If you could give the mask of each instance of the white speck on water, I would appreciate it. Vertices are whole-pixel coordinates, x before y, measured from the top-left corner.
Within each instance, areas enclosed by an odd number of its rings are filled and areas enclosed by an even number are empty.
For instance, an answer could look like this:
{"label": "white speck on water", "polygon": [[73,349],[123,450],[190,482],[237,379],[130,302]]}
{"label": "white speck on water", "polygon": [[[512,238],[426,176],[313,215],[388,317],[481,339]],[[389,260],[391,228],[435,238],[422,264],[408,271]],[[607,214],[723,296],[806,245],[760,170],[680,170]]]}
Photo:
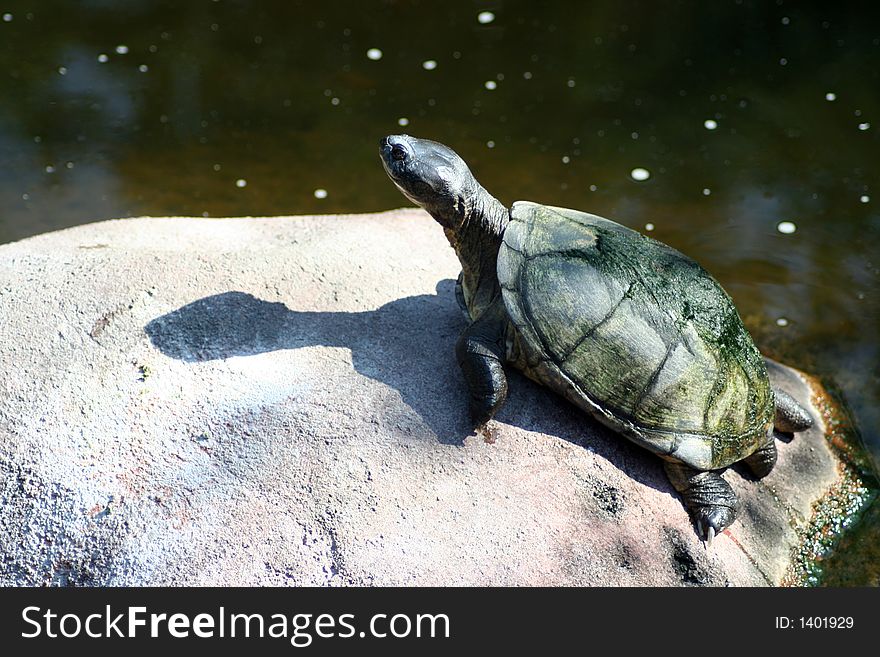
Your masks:
{"label": "white speck on water", "polygon": [[221,169],[222,168],[220,164],[218,163],[216,164],[214,164],[213,167],[212,167],[215,172],[219,172]]}
{"label": "white speck on water", "polygon": [[653,223],[646,223],[645,226],[645,230],[648,231],[653,231],[655,227]]}
{"label": "white speck on water", "polygon": [[4,22],[11,22],[13,19],[13,14],[9,13],[4,13],[2,17]]}
{"label": "white speck on water", "polygon": [[74,167],[74,162],[70,161],[68,161],[65,163],[65,167],[68,169],[73,169]]}
{"label": "white speck on water", "polygon": [[711,194],[711,189],[709,188],[703,188],[702,193],[705,196],[707,196]]}
{"label": "white speck on water", "polygon": [[148,48],[149,52],[152,53],[156,53],[158,50],[158,46],[154,44],[151,44]]}
{"label": "white speck on water", "polygon": [[384,53],[378,48],[369,48],[366,53],[367,58],[373,61],[377,61],[381,59]]}
{"label": "white speck on water", "polygon": [[650,173],[647,169],[639,167],[640,168],[635,168],[629,173],[633,180],[638,181],[644,181],[650,178]]}
{"label": "white speck on water", "polygon": [[26,201],[30,199],[30,197],[28,193],[23,193],[22,195],[22,199]]}
{"label": "white speck on water", "polygon": [[868,130],[870,127],[870,123],[868,122],[863,122],[858,125],[859,130],[864,131]]}
{"label": "white speck on water", "polygon": [[786,58],[782,58],[779,60],[779,64],[782,66],[783,66],[787,65],[788,61]]}
{"label": "white speck on water", "polygon": [[497,84],[494,80],[489,80],[484,83],[485,88],[488,90],[493,90],[497,88]]}
{"label": "white speck on water", "polygon": [[41,136],[35,136],[33,139],[35,143],[41,143],[42,139]]}
{"label": "white speck on water", "polygon": [[100,63],[106,63],[110,60],[109,59],[108,55],[102,53],[98,55],[97,60]]}
{"label": "white speck on water", "polygon": [[432,70],[436,69],[437,65],[437,61],[435,60],[427,60],[422,63],[422,67],[426,70]]}
{"label": "white speck on water", "polygon": [[718,126],[717,122],[712,119],[708,119],[704,121],[704,127],[708,130],[715,130]]}
{"label": "white speck on water", "polygon": [[129,47],[123,44],[119,44],[115,49],[116,53],[122,55],[127,54],[129,51]]}
{"label": "white speck on water", "polygon": [[564,164],[568,164],[570,161],[570,157],[567,155],[566,155],[562,157],[562,161]]}
{"label": "white speck on water", "polygon": [[491,149],[495,147],[495,142],[492,140],[488,140],[486,146]]}
{"label": "white speck on water", "polygon": [[790,18],[786,16],[787,17],[782,17],[781,22],[784,25],[788,25],[790,22]]}
{"label": "white speck on water", "polygon": [[405,126],[409,125],[409,119],[405,117],[400,117],[397,122],[399,126],[405,127]]}
{"label": "white speck on water", "polygon": [[235,183],[238,188],[242,188],[246,187],[247,183],[248,182],[244,179],[239,178],[241,179],[237,179]]}
{"label": "white speck on water", "polygon": [[631,133],[631,137],[633,140],[637,140],[639,137],[639,133],[637,132],[633,132]]}
{"label": "white speck on water", "polygon": [[478,14],[477,17],[478,22],[483,25],[491,23],[495,20],[495,16],[493,12],[489,11],[483,11]]}
{"label": "white speck on water", "polygon": [[52,165],[47,165],[45,168],[46,173],[54,173],[55,171],[55,167]]}
{"label": "white speck on water", "polygon": [[591,184],[589,187],[590,191],[593,192],[597,191],[598,187],[594,184]]}
{"label": "white speck on water", "polygon": [[149,69],[147,65],[145,64],[141,64],[140,66],[139,64],[138,70],[143,73],[149,72],[148,71]]}
{"label": "white speck on water", "polygon": [[781,317],[776,319],[776,324],[781,327],[787,326],[789,324],[789,320],[785,317]]}
{"label": "white speck on water", "polygon": [[532,73],[528,71],[525,71],[523,74],[523,78],[527,80],[533,79],[532,78]]}
{"label": "white speck on water", "polygon": [[160,124],[161,123],[167,123],[169,122],[169,118],[167,115],[163,114],[159,117]]}
{"label": "white speck on water", "polygon": [[860,202],[863,203],[867,203],[870,201],[870,197],[867,195],[862,195],[860,198]]}
{"label": "white speck on water", "polygon": [[570,88],[572,88],[576,86],[576,82],[575,82],[574,78],[569,78],[567,81],[567,86]]}
{"label": "white speck on water", "polygon": [[328,194],[327,190],[320,188],[314,190],[313,194],[316,199],[323,199],[327,198]]}
{"label": "white speck on water", "polygon": [[338,106],[340,103],[340,99],[337,97],[332,97],[330,103],[334,106]]}
{"label": "white speck on water", "polygon": [[832,92],[826,92],[825,97],[826,101],[832,102],[836,100],[836,94]]}
{"label": "white speck on water", "polygon": [[68,70],[66,67],[62,66],[58,68],[58,73],[62,76],[67,74]]}
{"label": "white speck on water", "polygon": [[783,221],[777,224],[777,231],[783,234],[790,234],[794,233],[797,229],[796,225],[790,221]]}

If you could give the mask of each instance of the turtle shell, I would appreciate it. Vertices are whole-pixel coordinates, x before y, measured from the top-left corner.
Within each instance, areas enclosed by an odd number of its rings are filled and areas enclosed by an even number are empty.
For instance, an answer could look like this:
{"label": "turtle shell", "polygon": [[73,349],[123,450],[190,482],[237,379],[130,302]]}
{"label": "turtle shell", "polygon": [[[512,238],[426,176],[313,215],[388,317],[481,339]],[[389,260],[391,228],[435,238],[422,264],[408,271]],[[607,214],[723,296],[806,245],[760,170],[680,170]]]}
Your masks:
{"label": "turtle shell", "polygon": [[530,377],[551,387],[622,434],[661,456],[704,470],[724,467],[749,455],[767,439],[775,406],[764,362],[727,294],[701,266],[675,249],[607,219],[582,212],[527,202],[514,203],[498,256],[498,276],[505,305],[515,329],[508,343],[509,358]]}

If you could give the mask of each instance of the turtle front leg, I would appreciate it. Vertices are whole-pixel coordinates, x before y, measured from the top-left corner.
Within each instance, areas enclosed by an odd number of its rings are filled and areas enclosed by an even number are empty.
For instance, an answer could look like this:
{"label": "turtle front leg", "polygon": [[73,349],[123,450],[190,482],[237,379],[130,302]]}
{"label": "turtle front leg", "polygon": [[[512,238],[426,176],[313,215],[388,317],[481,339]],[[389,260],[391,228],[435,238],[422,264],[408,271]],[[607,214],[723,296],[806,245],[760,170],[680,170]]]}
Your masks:
{"label": "turtle front leg", "polygon": [[507,381],[503,366],[506,354],[505,337],[504,331],[506,314],[503,307],[503,302],[500,297],[463,331],[456,345],[456,356],[470,393],[470,416],[478,429],[482,428],[502,406],[507,396]]}
{"label": "turtle front leg", "polygon": [[774,425],[777,430],[788,433],[805,431],[813,426],[813,419],[807,410],[802,407],[792,396],[779,388],[774,388],[776,412],[775,414]]}
{"label": "turtle front leg", "polygon": [[455,295],[456,301],[466,320],[470,322],[470,313],[467,306],[464,294],[463,279],[464,272],[463,271],[459,273],[455,286]]}
{"label": "turtle front leg", "polygon": [[713,538],[735,521],[739,507],[739,502],[735,493],[728,483],[715,471],[700,471],[680,463],[664,460],[665,471],[674,488],[679,492],[697,527],[698,535],[710,546]]}

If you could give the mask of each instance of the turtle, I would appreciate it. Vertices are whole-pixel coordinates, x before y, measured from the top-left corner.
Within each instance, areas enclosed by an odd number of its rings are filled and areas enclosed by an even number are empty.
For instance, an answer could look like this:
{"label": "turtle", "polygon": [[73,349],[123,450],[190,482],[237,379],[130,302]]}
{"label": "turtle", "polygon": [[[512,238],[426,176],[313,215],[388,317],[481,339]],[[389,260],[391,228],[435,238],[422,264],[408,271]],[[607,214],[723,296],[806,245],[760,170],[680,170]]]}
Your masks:
{"label": "turtle", "polygon": [[481,186],[459,154],[444,144],[403,134],[380,138],[380,157],[386,173],[405,197],[424,209],[439,223],[462,265],[455,294],[469,322],[455,344],[455,355],[469,393],[469,413],[475,429],[482,432],[507,399],[508,386],[505,366],[514,366],[534,381],[553,390],[610,429],[660,457],[669,480],[692,517],[697,535],[708,544],[735,521],[740,505],[735,492],[720,474],[729,466],[742,460],[756,479],[768,475],[778,459],[774,432],[803,432],[814,424],[810,413],[785,391],[771,386],[765,363],[727,293],[697,262],[669,246],[611,220],[590,213],[528,201],[516,201],[508,208]]}

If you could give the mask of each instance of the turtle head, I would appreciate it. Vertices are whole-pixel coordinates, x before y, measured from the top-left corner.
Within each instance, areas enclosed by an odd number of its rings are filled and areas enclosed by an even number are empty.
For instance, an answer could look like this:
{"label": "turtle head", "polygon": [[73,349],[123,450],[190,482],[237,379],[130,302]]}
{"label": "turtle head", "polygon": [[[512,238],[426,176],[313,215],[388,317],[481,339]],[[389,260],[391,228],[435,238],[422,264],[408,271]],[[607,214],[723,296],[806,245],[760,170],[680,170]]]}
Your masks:
{"label": "turtle head", "polygon": [[440,143],[407,135],[391,135],[380,140],[380,157],[388,175],[404,196],[427,211],[445,228],[457,229],[465,219],[467,213],[474,205],[475,197],[484,191],[478,183],[463,160],[450,148]]}

